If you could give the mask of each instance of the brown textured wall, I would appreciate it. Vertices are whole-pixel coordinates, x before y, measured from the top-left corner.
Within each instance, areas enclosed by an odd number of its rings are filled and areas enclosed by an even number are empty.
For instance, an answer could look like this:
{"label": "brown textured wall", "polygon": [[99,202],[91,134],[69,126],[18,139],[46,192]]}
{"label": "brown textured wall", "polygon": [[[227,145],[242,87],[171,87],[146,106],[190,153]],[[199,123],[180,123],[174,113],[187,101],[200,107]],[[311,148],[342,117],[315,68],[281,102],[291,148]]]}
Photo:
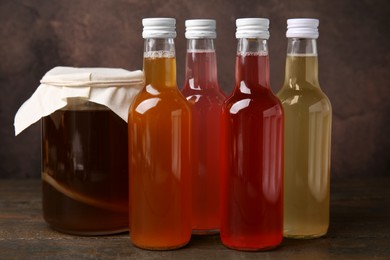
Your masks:
{"label": "brown textured wall", "polygon": [[141,19],[145,17],[176,17],[178,35],[176,42],[179,87],[183,81],[185,49],[184,20],[190,18],[212,18],[217,20],[218,38],[216,42],[220,83],[226,93],[230,93],[234,83],[235,31],[235,19],[243,17],[266,17],[271,19],[270,33],[271,83],[275,92],[279,89],[283,79],[286,44],[285,33],[286,19],[292,17],[314,17],[320,19],[319,58],[321,85],[333,104],[332,175],[337,177],[358,175],[387,174],[390,170],[390,121],[389,116],[390,106],[389,75],[390,47],[389,27],[390,2],[386,0],[368,1],[345,0],[341,1],[279,0],[257,1],[216,0],[210,1],[181,0],[151,1],[119,0],[1,0],[0,5],[0,85],[2,93],[0,99],[0,177],[40,177],[40,126],[36,123],[15,138],[13,134],[13,118],[18,108],[34,92],[43,74],[56,65],[121,67],[132,70],[141,68],[143,47]]}

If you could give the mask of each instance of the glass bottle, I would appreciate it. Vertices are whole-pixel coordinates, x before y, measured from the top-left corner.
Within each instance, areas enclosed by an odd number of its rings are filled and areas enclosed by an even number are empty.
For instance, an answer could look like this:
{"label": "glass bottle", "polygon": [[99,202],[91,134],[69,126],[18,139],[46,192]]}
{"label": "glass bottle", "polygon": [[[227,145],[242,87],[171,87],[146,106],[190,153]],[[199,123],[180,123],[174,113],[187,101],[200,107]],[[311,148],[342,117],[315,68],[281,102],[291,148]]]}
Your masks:
{"label": "glass bottle", "polygon": [[231,248],[241,250],[264,250],[276,247],[282,242],[283,208],[283,110],[280,102],[272,92],[270,88],[269,77],[269,62],[267,41],[269,37],[269,20],[262,18],[246,18],[236,20],[238,44],[236,60],[236,83],[232,94],[225,102],[222,109],[221,174],[221,238],[224,245]]}
{"label": "glass bottle", "polygon": [[288,19],[288,25],[287,36],[288,40],[285,79],[282,88],[277,94],[283,105],[285,113],[285,144],[284,207],[284,236],[295,238],[312,238],[321,236],[327,233],[329,222],[329,196],[331,129],[331,105],[328,98],[321,90],[318,79],[317,39],[319,34],[317,28],[319,23],[318,19]]}
{"label": "glass bottle", "polygon": [[185,21],[187,44],[186,69],[185,82],[182,91],[188,102],[191,109],[192,119],[192,144],[191,148],[192,178],[192,229],[194,234],[210,234],[219,232],[220,224],[219,204],[220,190],[220,123],[221,107],[225,97],[219,86],[217,78],[217,69],[216,54],[214,44],[216,23],[215,20],[197,19]]}
{"label": "glass bottle", "polygon": [[145,86],[138,95],[129,109],[129,123],[130,179],[130,234],[132,243],[138,247],[153,250],[164,250],[182,247],[189,242],[191,234],[191,184],[190,157],[190,110],[185,99],[177,88],[176,77],[176,65],[174,40],[176,36],[175,27],[175,18],[149,18],[141,20],[144,27],[143,36],[145,40],[144,51],[144,64]]}

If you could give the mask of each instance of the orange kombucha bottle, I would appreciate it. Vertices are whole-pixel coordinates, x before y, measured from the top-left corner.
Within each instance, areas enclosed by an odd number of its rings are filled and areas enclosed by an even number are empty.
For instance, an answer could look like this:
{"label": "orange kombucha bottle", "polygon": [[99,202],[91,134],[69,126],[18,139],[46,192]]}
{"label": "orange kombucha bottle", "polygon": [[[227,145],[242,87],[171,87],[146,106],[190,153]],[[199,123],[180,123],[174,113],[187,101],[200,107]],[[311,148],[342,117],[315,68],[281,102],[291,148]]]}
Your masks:
{"label": "orange kombucha bottle", "polygon": [[142,21],[144,26],[143,38],[145,38],[144,63],[145,85],[129,109],[129,145],[130,191],[130,234],[132,243],[138,247],[153,250],[166,250],[182,247],[189,242],[191,234],[191,187],[190,156],[190,110],[185,99],[178,89],[176,81],[176,65],[174,39],[176,35],[175,28],[175,18],[149,18]]}

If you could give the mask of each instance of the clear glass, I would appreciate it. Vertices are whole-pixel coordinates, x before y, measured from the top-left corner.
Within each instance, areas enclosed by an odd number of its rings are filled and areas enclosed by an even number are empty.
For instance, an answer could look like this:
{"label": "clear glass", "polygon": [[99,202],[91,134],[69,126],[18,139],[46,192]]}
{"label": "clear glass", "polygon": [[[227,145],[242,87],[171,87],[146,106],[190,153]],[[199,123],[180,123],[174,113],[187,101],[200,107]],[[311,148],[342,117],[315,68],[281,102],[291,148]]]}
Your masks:
{"label": "clear glass", "polygon": [[186,71],[185,81],[182,91],[183,95],[187,98],[192,114],[192,134],[191,138],[192,144],[191,152],[192,172],[192,229],[194,234],[209,234],[218,233],[220,228],[219,200],[220,196],[220,135],[221,127],[220,123],[221,111],[221,107],[225,97],[219,86],[217,78],[217,68],[216,55],[213,39],[187,39]]}
{"label": "clear glass", "polygon": [[269,77],[269,62],[267,41],[263,39],[244,39],[239,39],[236,63],[236,83],[232,94],[225,102],[222,109],[221,154],[221,240],[224,245],[233,249],[253,251],[270,249],[279,245],[282,241],[283,221],[283,110],[280,102],[270,90]]}
{"label": "clear glass", "polygon": [[129,136],[130,166],[130,234],[132,243],[137,247],[154,250],[166,250],[182,247],[189,242],[191,235],[191,183],[190,144],[191,114],[186,100],[177,88],[176,79],[176,63],[173,38],[167,39],[145,39],[144,63],[145,85],[129,109],[128,132]]}
{"label": "clear glass", "polygon": [[69,99],[66,107],[42,118],[42,188],[43,216],[47,223],[55,229],[67,233],[83,235],[104,235],[127,231],[128,227],[128,160],[127,137],[127,123],[105,106],[90,102],[83,99]]}
{"label": "clear glass", "polygon": [[292,238],[313,238],[322,236],[326,234],[329,226],[329,196],[331,133],[332,110],[329,100],[321,90],[318,79],[318,66],[316,39],[288,38],[285,81],[282,88],[277,95],[282,102],[285,114],[285,150],[284,199],[284,236]]}

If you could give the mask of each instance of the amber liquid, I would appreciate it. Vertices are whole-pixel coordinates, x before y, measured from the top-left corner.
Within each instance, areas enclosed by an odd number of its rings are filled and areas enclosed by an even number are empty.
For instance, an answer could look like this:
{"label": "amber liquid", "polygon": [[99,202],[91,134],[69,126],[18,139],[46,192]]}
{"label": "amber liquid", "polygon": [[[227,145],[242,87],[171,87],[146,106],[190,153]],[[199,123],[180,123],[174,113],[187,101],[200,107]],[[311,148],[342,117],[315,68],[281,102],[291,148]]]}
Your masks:
{"label": "amber liquid", "polygon": [[130,154],[130,210],[131,214],[130,221],[131,242],[138,247],[155,250],[163,250],[181,247],[189,242],[191,234],[191,194],[190,147],[190,111],[185,99],[178,90],[176,83],[176,62],[174,57],[144,58],[144,68],[146,85],[137,97],[129,110],[129,139],[133,141],[129,142]]}
{"label": "amber liquid", "polygon": [[43,215],[47,223],[57,230],[68,233],[86,235],[101,235],[126,231],[128,227],[128,161],[127,138],[127,123],[111,111],[100,105],[89,103],[89,108],[82,110],[74,110],[70,108],[57,111],[42,119],[42,143]]}
{"label": "amber liquid", "polygon": [[309,238],[318,237],[326,234],[329,224],[329,199],[331,120],[331,106],[329,100],[321,90],[317,80],[317,56],[289,55],[286,62],[286,80],[278,96],[282,102],[285,114],[285,147],[284,202],[284,236],[295,238]]}

